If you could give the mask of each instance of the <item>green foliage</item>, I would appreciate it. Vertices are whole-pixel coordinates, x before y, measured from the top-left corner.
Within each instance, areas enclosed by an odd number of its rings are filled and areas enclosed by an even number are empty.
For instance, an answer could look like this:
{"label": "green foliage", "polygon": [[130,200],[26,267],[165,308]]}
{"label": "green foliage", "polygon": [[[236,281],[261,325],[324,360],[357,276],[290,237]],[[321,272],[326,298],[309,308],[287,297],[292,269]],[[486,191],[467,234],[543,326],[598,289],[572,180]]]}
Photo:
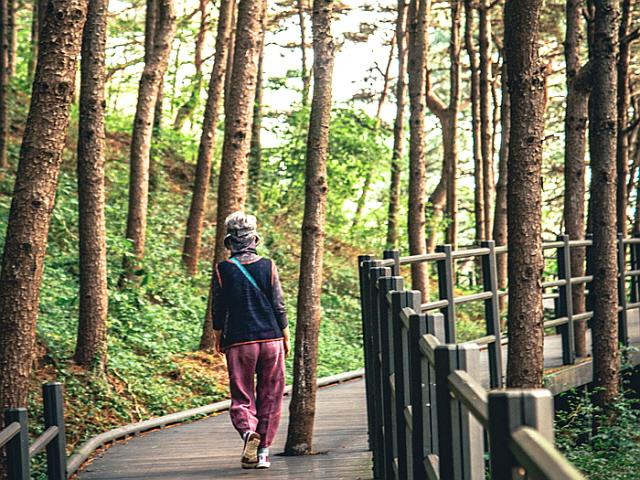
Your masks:
{"label": "green foliage", "polygon": [[[583,396],[570,400],[570,406],[566,411],[556,412],[556,442],[563,454],[592,480],[637,480],[640,469],[640,435],[637,430],[640,419],[640,413],[637,408],[638,398],[630,391],[626,391],[611,407],[605,415],[591,403],[589,396]],[[594,434],[594,424],[599,425]]]}

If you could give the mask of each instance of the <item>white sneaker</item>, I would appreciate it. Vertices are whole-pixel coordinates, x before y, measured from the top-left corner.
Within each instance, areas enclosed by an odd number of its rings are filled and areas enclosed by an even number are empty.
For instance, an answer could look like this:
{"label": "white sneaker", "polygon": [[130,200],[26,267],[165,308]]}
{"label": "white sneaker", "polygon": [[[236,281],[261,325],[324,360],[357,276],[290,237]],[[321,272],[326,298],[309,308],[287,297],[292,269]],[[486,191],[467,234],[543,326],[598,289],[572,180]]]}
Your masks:
{"label": "white sneaker", "polygon": [[244,436],[244,444],[241,461],[242,468],[249,469],[256,468],[258,460],[257,456],[257,452],[261,439],[260,434],[253,432],[246,432]]}
{"label": "white sneaker", "polygon": [[257,455],[258,457],[258,461],[255,468],[259,469],[263,469],[270,468],[271,464],[269,460],[269,449],[267,448],[260,448],[258,451]]}

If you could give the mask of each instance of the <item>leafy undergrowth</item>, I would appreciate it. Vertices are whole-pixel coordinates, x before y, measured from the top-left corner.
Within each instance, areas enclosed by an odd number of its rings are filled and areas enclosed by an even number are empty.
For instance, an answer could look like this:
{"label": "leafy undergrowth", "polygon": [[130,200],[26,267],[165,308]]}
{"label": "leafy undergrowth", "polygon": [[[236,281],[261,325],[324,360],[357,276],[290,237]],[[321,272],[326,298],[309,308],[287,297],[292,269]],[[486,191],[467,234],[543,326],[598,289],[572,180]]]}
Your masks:
{"label": "leafy undergrowth", "polygon": [[[557,444],[566,457],[591,480],[634,480],[639,477],[640,467],[640,433],[637,428],[640,423],[640,414],[637,395],[630,390],[626,390],[622,396],[614,403],[608,417],[614,420],[607,420],[597,408],[593,406],[588,397],[584,396],[571,400],[570,406],[566,411],[558,412],[556,416],[556,440]],[[594,420],[600,427],[593,433]]]}

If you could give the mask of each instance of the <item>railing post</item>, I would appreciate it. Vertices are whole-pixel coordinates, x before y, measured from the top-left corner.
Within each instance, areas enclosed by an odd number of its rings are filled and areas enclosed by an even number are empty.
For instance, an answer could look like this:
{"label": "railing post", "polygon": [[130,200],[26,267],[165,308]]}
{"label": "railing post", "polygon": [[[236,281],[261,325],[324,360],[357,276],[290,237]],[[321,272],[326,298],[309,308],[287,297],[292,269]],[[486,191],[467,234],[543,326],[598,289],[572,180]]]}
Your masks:
{"label": "railing post", "polygon": [[383,397],[383,404],[384,462],[385,474],[383,478],[388,479],[399,478],[396,473],[395,460],[397,453],[397,439],[396,435],[397,429],[395,413],[395,395],[391,387],[392,376],[395,372],[391,316],[392,312],[387,296],[390,291],[401,291],[404,285],[402,277],[395,277],[382,277],[378,279],[378,285],[379,293],[378,297],[379,305],[381,369],[381,381]]}
{"label": "railing post", "polygon": [[[593,234],[587,233],[584,238],[591,243],[586,247],[585,251],[586,261],[586,266],[585,273],[587,277],[593,275]],[[593,290],[588,282],[585,285],[586,293],[585,291],[586,299],[586,311],[590,313],[593,309],[592,294]],[[590,329],[591,320],[587,321],[587,325]]]}
{"label": "railing post", "polygon": [[28,414],[26,408],[15,408],[6,410],[4,415],[5,425],[17,422],[20,424],[20,433],[15,436],[7,443],[6,448],[8,472],[8,480],[30,480],[30,474],[29,446],[28,429]]}
{"label": "railing post", "polygon": [[61,383],[56,382],[54,383],[48,383],[43,386],[44,412],[44,418],[45,430],[50,427],[55,426],[58,428],[58,433],[55,439],[50,442],[47,446],[47,468],[49,480],[66,480],[66,439],[64,417],[64,404],[62,387]]}
{"label": "railing post", "polygon": [[421,295],[419,291],[417,296],[413,297],[415,304],[409,305],[416,313],[410,316],[409,321],[408,343],[409,349],[409,375],[411,414],[411,442],[414,478],[426,478],[423,460],[427,453],[431,453],[430,448],[426,447],[431,430],[430,417],[426,411],[426,406],[428,402],[429,374],[428,367],[424,369],[419,343],[420,338],[427,333],[426,316],[420,312]]}
{"label": "railing post", "polygon": [[400,276],[400,250],[385,250],[383,253],[383,259],[390,259],[394,260],[394,265],[392,268],[392,276]]}
{"label": "railing post", "polygon": [[500,303],[498,283],[497,262],[495,247],[495,240],[481,242],[481,247],[489,249],[489,254],[482,256],[482,271],[484,291],[490,291],[493,295],[491,298],[484,301],[486,322],[486,330],[488,335],[494,335],[496,340],[488,345],[490,384],[491,388],[499,388],[503,386],[502,361],[502,350],[500,320]]}
{"label": "railing post", "polygon": [[405,356],[409,350],[404,348],[402,336],[402,320],[400,315],[403,308],[416,303],[412,297],[420,293],[401,290],[390,292],[391,307],[390,314],[390,338],[392,345],[394,369],[393,373],[394,397],[395,431],[397,451],[397,475],[399,479],[413,478],[411,456],[410,437],[407,433],[407,424],[405,416],[405,408],[409,405],[408,390],[408,373],[405,369]]}
{"label": "railing post", "polygon": [[446,334],[446,343],[456,343],[456,317],[454,299],[454,275],[452,254],[453,250],[451,245],[440,245],[436,247],[436,252],[440,252],[445,254],[445,258],[437,261],[438,282],[439,290],[439,299],[448,301],[448,306],[443,308],[442,312],[445,318]]}
{"label": "railing post", "polygon": [[373,432],[371,436],[371,445],[374,450],[373,458],[375,478],[381,477],[385,471],[384,463],[385,459],[385,450],[383,424],[384,412],[383,390],[384,386],[383,380],[381,354],[382,349],[380,341],[381,336],[380,329],[381,317],[386,314],[386,310],[380,310],[386,303],[386,292],[384,292],[385,299],[381,299],[383,294],[379,289],[379,284],[378,280],[382,277],[388,277],[391,273],[391,269],[376,266],[380,262],[372,261],[373,266],[369,271],[369,295],[370,303],[369,307],[370,315],[369,335],[371,348],[369,366],[370,370],[367,374],[367,382],[371,381],[373,399],[371,425]]}
{"label": "railing post", "polygon": [[[640,270],[640,244],[635,243],[630,246],[631,262],[631,266],[632,270]],[[640,276],[634,275],[632,279],[631,301],[634,303],[640,301]],[[637,232],[633,234],[633,238],[636,239],[640,238],[640,233]]]}
{"label": "railing post", "polygon": [[456,370],[468,371],[472,376],[478,376],[480,359],[478,346],[474,344],[453,345],[448,344],[437,347],[435,351],[435,363],[438,429],[439,457],[440,478],[455,480],[472,480],[484,478],[484,444],[482,427],[461,403],[451,395],[448,378],[450,374]]}
{"label": "railing post", "polygon": [[365,376],[365,387],[367,404],[368,436],[369,450],[374,451],[372,437],[376,434],[372,424],[375,415],[375,407],[374,407],[371,381],[369,377],[373,371],[371,364],[372,360],[371,329],[370,293],[369,276],[371,265],[372,255],[362,255],[358,257],[360,297],[362,330],[364,354]]}
{"label": "railing post", "polygon": [[618,306],[621,308],[618,313],[618,330],[619,342],[626,346],[629,344],[628,327],[627,302],[626,285],[626,278],[625,274],[626,270],[626,248],[623,234],[618,234],[617,250],[618,256]]}
{"label": "railing post", "polygon": [[566,317],[568,320],[567,324],[559,327],[562,343],[562,356],[564,365],[575,364],[575,339],[573,317],[572,289],[571,280],[572,276],[571,267],[571,257],[570,240],[568,235],[560,235],[556,239],[564,244],[557,249],[557,267],[559,280],[565,280],[567,284],[559,287],[559,297],[556,303],[556,317],[561,318]]}
{"label": "railing post", "polygon": [[545,389],[527,389],[522,390],[503,390],[489,393],[489,431],[491,459],[491,480],[512,480],[519,466],[508,446],[512,432],[521,426],[528,426],[536,429],[548,440],[553,441],[553,398],[550,391]]}
{"label": "railing post", "polygon": [[[438,436],[438,420],[436,374],[435,367],[423,358],[423,367],[426,363],[426,371],[428,391],[428,405],[427,414],[429,418],[430,432],[427,444],[429,453],[436,454],[439,452]],[[426,318],[427,324],[426,326],[427,332],[425,333],[434,335],[441,343],[445,343],[445,335],[444,316],[439,312],[434,314],[427,314]]]}

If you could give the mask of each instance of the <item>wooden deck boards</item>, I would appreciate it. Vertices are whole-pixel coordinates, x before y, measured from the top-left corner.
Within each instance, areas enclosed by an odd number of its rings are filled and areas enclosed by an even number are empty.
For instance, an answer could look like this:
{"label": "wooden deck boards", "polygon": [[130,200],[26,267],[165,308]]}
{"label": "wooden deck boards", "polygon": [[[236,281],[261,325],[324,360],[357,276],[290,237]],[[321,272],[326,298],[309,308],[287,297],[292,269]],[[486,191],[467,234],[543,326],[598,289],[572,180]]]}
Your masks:
{"label": "wooden deck boards", "polygon": [[199,421],[149,433],[112,447],[96,458],[79,473],[80,480],[146,479],[187,479],[191,480],[241,478],[249,480],[261,478],[300,479],[371,479],[371,456],[367,449],[367,434],[366,407],[363,381],[359,380],[319,390],[315,428],[315,447],[319,454],[305,457],[285,457],[273,455],[283,450],[288,420],[288,399],[283,407],[283,416],[280,430],[271,451],[272,468],[267,470],[242,470],[239,465],[242,442],[233,429],[227,413]]}
{"label": "wooden deck boards", "polygon": [[[321,454],[304,457],[282,457],[273,454],[283,451],[288,419],[288,400],[285,400],[281,427],[272,450],[272,468],[268,470],[243,470],[239,468],[239,458],[242,442],[233,429],[226,413],[199,421],[149,433],[109,448],[78,473],[80,480],[149,479],[188,479],[192,480],[238,478],[250,480],[261,478],[296,479],[371,479],[371,457],[367,449],[367,427],[364,382],[360,380],[319,390],[315,431],[315,448]],[[555,394],[583,383],[590,374],[590,362],[583,362],[576,366],[563,368],[560,372],[547,378],[548,386]],[[562,365],[561,338],[555,335],[545,337],[545,368],[555,370]],[[636,311],[629,311],[629,333],[632,345],[640,345],[640,317]],[[482,355],[482,384],[488,385],[488,357],[485,350]],[[503,368],[506,373],[507,348],[503,348]],[[632,363],[640,364],[640,353],[632,357]]]}

